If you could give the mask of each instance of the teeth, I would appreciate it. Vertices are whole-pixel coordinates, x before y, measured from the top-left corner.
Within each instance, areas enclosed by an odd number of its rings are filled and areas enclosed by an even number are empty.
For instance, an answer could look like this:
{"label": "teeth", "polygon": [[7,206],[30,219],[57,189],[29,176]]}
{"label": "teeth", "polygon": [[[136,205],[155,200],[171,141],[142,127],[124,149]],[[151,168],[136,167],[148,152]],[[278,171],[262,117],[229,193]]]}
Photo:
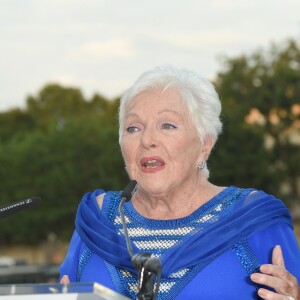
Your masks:
{"label": "teeth", "polygon": [[143,164],[143,166],[149,169],[153,169],[157,168],[157,165],[152,165],[150,164],[154,164],[158,162],[156,159],[151,159],[153,160],[149,160]]}
{"label": "teeth", "polygon": [[151,169],[153,169],[157,167],[158,166],[153,165],[155,166],[147,165],[147,163],[144,163],[144,167]]}

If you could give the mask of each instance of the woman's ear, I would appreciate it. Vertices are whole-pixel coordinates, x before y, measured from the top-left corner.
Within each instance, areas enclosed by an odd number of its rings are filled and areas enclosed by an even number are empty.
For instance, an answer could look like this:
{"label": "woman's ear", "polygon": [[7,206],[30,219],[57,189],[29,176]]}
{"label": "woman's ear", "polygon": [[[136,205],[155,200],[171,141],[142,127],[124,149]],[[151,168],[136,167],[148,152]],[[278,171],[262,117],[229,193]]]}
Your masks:
{"label": "woman's ear", "polygon": [[203,142],[201,154],[201,159],[198,161],[207,161],[214,145],[213,138],[209,135],[207,136],[206,136]]}

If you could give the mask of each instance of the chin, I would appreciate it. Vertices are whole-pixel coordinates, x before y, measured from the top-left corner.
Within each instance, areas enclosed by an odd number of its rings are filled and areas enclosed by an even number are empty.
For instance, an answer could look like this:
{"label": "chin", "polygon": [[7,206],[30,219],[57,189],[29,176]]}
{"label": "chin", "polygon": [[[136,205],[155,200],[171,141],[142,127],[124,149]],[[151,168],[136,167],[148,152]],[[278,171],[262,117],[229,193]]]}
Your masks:
{"label": "chin", "polygon": [[147,193],[152,194],[158,194],[163,193],[166,189],[165,185],[163,185],[162,186],[161,181],[157,180],[153,181],[148,181],[149,180],[145,181],[138,181],[138,183],[141,189]]}

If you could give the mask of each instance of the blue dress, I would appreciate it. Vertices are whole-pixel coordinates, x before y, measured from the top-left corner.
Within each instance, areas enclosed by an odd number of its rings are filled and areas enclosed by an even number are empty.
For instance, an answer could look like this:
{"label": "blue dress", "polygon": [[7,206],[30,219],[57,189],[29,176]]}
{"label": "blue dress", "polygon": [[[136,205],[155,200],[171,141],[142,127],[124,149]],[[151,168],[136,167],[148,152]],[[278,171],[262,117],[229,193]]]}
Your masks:
{"label": "blue dress", "polygon": [[[157,299],[257,299],[257,288],[248,277],[262,264],[271,262],[272,249],[277,245],[281,245],[287,269],[300,281],[300,251],[292,227],[288,211],[281,201],[263,192],[250,189],[240,189],[231,185],[187,217],[174,220],[154,220],[145,218],[138,214],[130,202],[126,203],[124,207],[126,222],[135,254],[140,251],[152,253],[161,259],[163,266],[163,275]],[[97,282],[132,299],[136,299],[136,273],[131,264],[124,239],[118,208],[120,201],[120,192],[106,192],[101,210],[97,204],[96,197],[105,191],[97,190],[84,196],[78,210],[76,221],[76,229],[72,238],[66,258],[61,267],[61,276],[68,275],[72,282]]]}

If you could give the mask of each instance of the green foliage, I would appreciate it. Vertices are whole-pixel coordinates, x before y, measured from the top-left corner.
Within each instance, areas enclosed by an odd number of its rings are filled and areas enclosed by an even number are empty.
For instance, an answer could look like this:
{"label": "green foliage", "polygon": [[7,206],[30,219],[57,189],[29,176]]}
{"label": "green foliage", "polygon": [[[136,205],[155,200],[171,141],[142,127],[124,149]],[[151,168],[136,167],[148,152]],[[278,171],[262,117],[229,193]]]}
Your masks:
{"label": "green foliage", "polygon": [[26,112],[24,112],[19,109],[15,109],[4,113],[0,113],[0,144],[7,141],[8,140],[18,133],[25,133],[26,131],[34,129],[36,125],[34,119]]}
{"label": "green foliage", "polygon": [[216,148],[212,162],[212,169],[213,178],[220,182],[226,173],[225,181],[244,186],[249,185],[266,190],[284,199],[288,204],[294,201],[299,203],[300,199],[298,183],[299,179],[300,143],[299,138],[300,118],[300,48],[295,41],[289,41],[281,47],[273,45],[268,52],[258,52],[248,57],[244,56],[224,60],[224,71],[218,74],[216,84],[223,103],[223,118],[225,122],[225,133]]}
{"label": "green foliage", "polygon": [[[43,199],[42,204],[28,212],[23,212],[2,221],[0,234],[1,244],[14,242],[23,243],[35,243],[47,239],[47,235],[53,231],[59,238],[69,238],[74,228],[74,222],[76,210],[81,197],[88,191],[92,191],[99,187],[105,189],[121,189],[128,181],[118,143],[118,131],[115,118],[111,116],[114,109],[114,102],[102,99],[97,101],[102,97],[95,95],[92,101],[86,101],[81,98],[81,94],[75,90],[62,88],[56,85],[44,88],[37,98],[30,97],[30,104],[23,114],[28,116],[28,120],[33,120],[36,125],[24,130],[20,127],[14,126],[15,132],[9,136],[4,129],[0,152],[0,178],[1,182],[0,191],[4,202],[0,203],[18,201],[33,196],[39,196]],[[7,119],[7,115],[3,114],[2,123]],[[63,104],[65,98],[68,103]]]}

